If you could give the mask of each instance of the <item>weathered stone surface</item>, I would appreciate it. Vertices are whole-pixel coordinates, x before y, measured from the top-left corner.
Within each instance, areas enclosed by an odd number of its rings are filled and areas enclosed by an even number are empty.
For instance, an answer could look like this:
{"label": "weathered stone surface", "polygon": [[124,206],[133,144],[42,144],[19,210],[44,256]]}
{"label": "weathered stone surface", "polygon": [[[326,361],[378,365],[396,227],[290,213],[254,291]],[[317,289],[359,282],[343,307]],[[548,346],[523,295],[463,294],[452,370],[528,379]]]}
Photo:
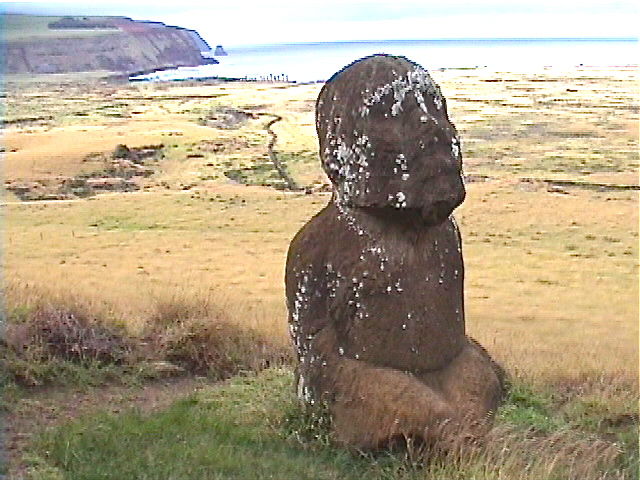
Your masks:
{"label": "weathered stone surface", "polygon": [[459,231],[450,213],[465,199],[459,138],[446,113],[446,101],[426,71],[403,57],[377,55],[358,60],[333,76],[318,95],[316,117],[322,163],[335,188],[331,202],[302,228],[291,243],[287,261],[286,284],[290,329],[298,356],[298,394],[308,404],[327,404],[336,440],[361,449],[377,448],[394,439],[409,436],[429,442],[443,438],[445,430],[454,428],[468,435],[477,435],[491,412],[497,407],[503,391],[502,371],[480,346],[465,335],[463,295],[463,263]]}

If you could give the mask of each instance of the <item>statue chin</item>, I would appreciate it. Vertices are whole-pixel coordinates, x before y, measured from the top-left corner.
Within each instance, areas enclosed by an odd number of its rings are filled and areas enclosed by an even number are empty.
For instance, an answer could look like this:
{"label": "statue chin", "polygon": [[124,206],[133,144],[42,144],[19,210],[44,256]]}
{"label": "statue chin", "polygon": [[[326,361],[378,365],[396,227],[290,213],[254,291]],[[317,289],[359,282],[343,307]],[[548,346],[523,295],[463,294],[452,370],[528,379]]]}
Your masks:
{"label": "statue chin", "polygon": [[428,225],[437,225],[441,223],[445,220],[450,216],[454,209],[448,204],[444,202],[436,202],[436,204],[424,208],[420,210],[422,220],[423,224]]}

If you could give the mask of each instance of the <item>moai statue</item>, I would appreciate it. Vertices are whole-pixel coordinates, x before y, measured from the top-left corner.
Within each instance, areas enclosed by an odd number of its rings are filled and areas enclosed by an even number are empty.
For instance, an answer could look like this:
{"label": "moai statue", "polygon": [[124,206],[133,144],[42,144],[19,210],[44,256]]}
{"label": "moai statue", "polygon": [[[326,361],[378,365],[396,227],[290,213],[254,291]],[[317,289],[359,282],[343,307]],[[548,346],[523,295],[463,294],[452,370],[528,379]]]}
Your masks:
{"label": "moai statue", "polygon": [[447,115],[446,100],[425,69],[401,56],[375,55],[358,60],[334,75],[323,87],[316,104],[316,122],[322,165],[333,185],[332,201],[303,227],[290,244],[286,272],[286,290],[290,328],[299,361],[297,369],[297,394],[310,405],[324,405],[330,414],[332,433],[337,441],[359,450],[377,449],[397,439],[410,438],[429,443],[444,439],[448,429],[470,437],[480,435],[503,397],[503,372],[480,345],[465,335],[461,238],[451,212],[465,199],[459,138]]}

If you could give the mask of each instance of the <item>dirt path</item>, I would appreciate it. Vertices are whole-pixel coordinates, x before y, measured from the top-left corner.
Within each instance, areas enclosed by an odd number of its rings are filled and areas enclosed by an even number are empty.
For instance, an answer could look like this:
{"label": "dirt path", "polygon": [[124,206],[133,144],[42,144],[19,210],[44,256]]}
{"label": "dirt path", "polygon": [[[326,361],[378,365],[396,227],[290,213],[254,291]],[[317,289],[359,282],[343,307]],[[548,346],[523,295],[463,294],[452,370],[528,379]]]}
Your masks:
{"label": "dirt path", "polygon": [[[186,397],[199,390],[214,385],[213,381],[191,377],[156,381],[137,386],[128,386],[114,385],[81,390],[56,388],[40,390],[17,400],[15,404],[10,406],[8,412],[3,412],[1,422],[5,462],[8,467],[8,479],[19,480],[25,477],[26,467],[22,460],[23,451],[34,433],[52,427],[69,420],[96,411],[106,411],[117,413],[134,408],[146,413],[164,408],[177,399]],[[4,480],[4,476],[0,473],[0,480]]]}
{"label": "dirt path", "polygon": [[266,124],[265,129],[270,137],[267,147],[267,152],[270,159],[279,176],[284,182],[288,190],[293,191],[298,191],[300,188],[286,170],[278,158],[274,148],[277,141],[277,134],[273,131],[272,126],[279,121],[284,120],[282,116],[274,114],[265,114],[274,116],[275,117]]}

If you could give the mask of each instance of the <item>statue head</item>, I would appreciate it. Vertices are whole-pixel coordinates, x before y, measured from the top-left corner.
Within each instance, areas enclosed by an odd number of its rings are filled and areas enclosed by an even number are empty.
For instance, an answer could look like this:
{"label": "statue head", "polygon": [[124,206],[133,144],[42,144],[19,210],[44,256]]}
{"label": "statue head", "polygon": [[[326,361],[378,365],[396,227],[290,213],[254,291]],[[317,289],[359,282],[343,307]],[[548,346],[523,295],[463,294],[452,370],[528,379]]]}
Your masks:
{"label": "statue head", "polygon": [[320,91],[316,107],[316,124],[323,168],[334,185],[335,201],[344,206],[419,212],[426,221],[435,224],[445,219],[464,200],[465,192],[462,176],[462,161],[459,137],[447,114],[446,101],[426,70],[405,58],[386,55],[373,55],[356,61],[335,74]]}

